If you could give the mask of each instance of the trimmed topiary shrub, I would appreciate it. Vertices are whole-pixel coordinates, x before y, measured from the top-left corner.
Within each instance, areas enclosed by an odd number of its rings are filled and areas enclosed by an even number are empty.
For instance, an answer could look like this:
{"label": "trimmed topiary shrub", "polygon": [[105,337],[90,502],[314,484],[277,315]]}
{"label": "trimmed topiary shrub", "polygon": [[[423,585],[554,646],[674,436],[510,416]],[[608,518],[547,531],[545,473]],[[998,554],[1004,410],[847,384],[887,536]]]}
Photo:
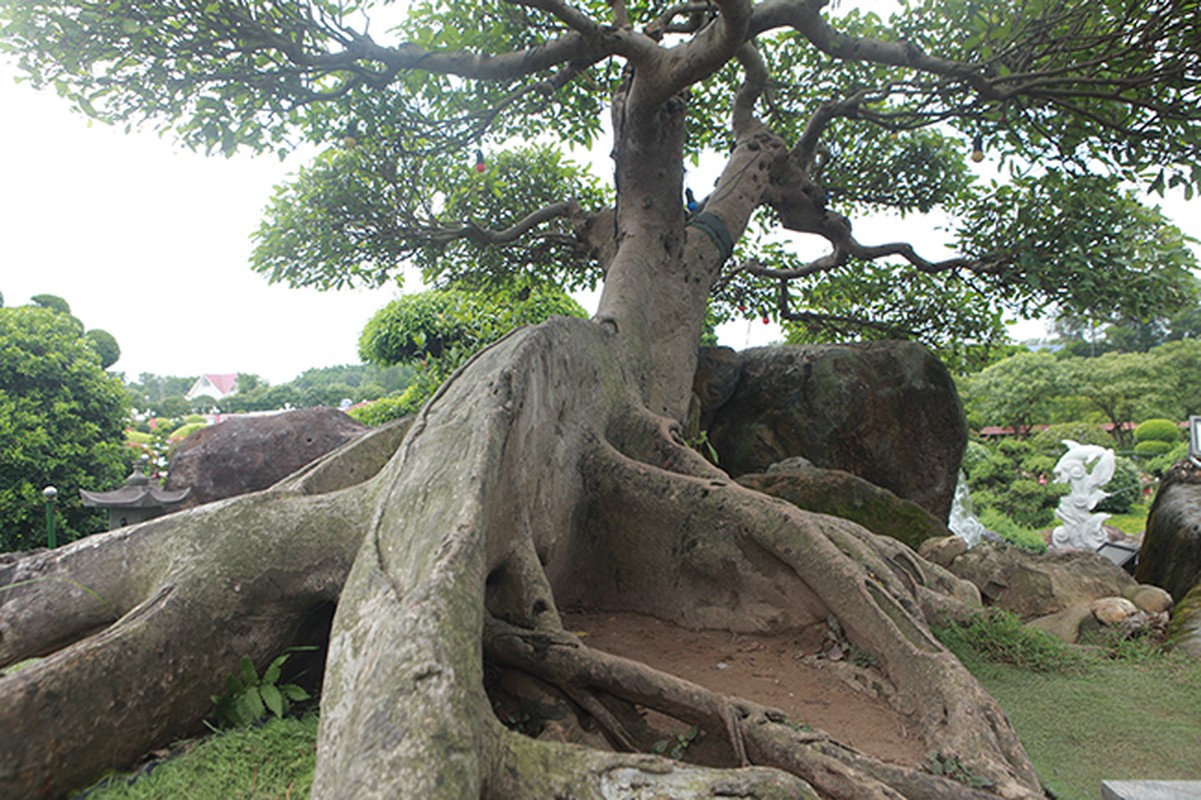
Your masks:
{"label": "trimmed topiary shrub", "polygon": [[1054,511],[1061,496],[1067,489],[1060,484],[1050,484],[1042,485],[1035,480],[1023,478],[1012,482],[1002,499],[1006,506],[998,509],[1022,526],[1036,529],[1050,526],[1054,521]]}
{"label": "trimmed topiary shrub", "polygon": [[420,408],[420,404],[414,404],[413,398],[403,395],[381,398],[363,406],[347,410],[348,415],[360,423],[375,427],[414,413]]}
{"label": "trimmed topiary shrub", "polygon": [[169,438],[172,442],[181,441],[197,431],[208,426],[206,422],[200,422],[198,423],[191,423],[185,424],[177,428],[170,433]]}
{"label": "trimmed topiary shrub", "polygon": [[1021,549],[1037,554],[1045,553],[1048,548],[1046,542],[1038,531],[1018,525],[1015,521],[994,508],[988,508],[979,512],[978,517],[985,528],[997,534],[1007,542]]}
{"label": "trimmed topiary shrub", "polygon": [[1157,440],[1148,440],[1135,443],[1134,454],[1141,459],[1151,459],[1155,457],[1160,456],[1172,451],[1174,445],[1168,442]]}
{"label": "trimmed topiary shrub", "polygon": [[1134,439],[1136,443],[1152,441],[1166,442],[1173,445],[1181,439],[1181,430],[1177,424],[1171,420],[1160,418],[1154,418],[1142,422],[1135,428]]}
{"label": "trimmed topiary shrub", "polygon": [[1150,458],[1141,461],[1143,467],[1148,473],[1161,477],[1173,464],[1187,459],[1189,450],[1189,443],[1181,441],[1166,453]]}

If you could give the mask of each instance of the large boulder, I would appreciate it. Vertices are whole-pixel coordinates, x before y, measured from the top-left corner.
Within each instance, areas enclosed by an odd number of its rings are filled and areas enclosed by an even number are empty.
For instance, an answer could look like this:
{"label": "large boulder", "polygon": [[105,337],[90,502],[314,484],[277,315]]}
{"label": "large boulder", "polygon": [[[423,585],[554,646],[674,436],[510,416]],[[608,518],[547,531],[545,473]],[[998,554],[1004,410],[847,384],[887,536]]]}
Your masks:
{"label": "large boulder", "polygon": [[181,508],[186,508],[233,496],[267,488],[320,457],[370,429],[334,408],[318,407],[261,416],[237,416],[196,432],[180,443],[169,463],[167,489],[192,488]]}
{"label": "large boulder", "polygon": [[1136,577],[1139,581],[1164,587],[1174,598],[1183,599],[1201,580],[1201,470],[1187,461],[1174,465],[1165,475],[1150,511],[1139,555]]}
{"label": "large boulder", "polygon": [[930,350],[916,343],[900,341],[839,345],[805,345],[750,349],[737,355],[737,379],[734,383],[728,355],[703,357],[696,393],[702,402],[700,418],[725,470],[735,476],[764,470],[771,464],[801,455],[819,467],[846,471],[920,505],[942,521],[948,518],[968,430],[963,410],[950,374]]}
{"label": "large boulder", "polygon": [[749,488],[786,500],[803,509],[845,518],[857,523],[877,534],[889,536],[916,550],[922,542],[933,537],[952,536],[945,524],[920,506],[847,472],[785,463],[786,467],[774,466],[765,473],[751,473],[737,477],[737,482]]}

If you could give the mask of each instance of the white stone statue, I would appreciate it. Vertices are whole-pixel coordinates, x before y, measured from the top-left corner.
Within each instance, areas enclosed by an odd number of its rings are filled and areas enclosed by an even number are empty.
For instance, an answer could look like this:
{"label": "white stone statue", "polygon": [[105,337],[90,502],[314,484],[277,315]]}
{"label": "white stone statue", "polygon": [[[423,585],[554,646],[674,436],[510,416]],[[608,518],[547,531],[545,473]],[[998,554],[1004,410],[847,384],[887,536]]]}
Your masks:
{"label": "white stone statue", "polygon": [[1114,450],[1094,445],[1083,445],[1071,440],[1062,440],[1069,450],[1060,459],[1055,468],[1055,481],[1069,484],[1070,493],[1061,499],[1055,514],[1064,523],[1053,530],[1051,544],[1056,547],[1096,550],[1108,540],[1102,526],[1110,515],[1104,513],[1092,514],[1091,509],[1109,494],[1101,490],[1113,477],[1116,465]]}

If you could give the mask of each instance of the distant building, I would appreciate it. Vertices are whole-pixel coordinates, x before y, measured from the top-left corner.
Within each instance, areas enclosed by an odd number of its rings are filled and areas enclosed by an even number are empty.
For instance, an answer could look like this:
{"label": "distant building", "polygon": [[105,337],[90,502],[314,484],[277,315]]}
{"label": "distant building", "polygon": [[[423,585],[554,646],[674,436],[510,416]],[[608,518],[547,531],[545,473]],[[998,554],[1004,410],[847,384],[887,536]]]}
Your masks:
{"label": "distant building", "polygon": [[206,396],[219,400],[237,392],[237,374],[206,374],[197,379],[185,396],[186,400],[191,401],[199,397]]}

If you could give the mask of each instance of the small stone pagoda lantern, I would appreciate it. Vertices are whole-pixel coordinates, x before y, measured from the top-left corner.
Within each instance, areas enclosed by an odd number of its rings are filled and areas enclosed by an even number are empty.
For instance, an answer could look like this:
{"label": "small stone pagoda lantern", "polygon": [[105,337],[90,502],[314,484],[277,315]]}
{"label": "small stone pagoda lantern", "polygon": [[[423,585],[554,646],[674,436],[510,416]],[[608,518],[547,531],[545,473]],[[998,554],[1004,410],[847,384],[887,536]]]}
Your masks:
{"label": "small stone pagoda lantern", "polygon": [[190,491],[190,487],[181,490],[171,491],[152,484],[141,469],[136,467],[121,488],[107,492],[91,492],[79,490],[84,506],[106,508],[109,512],[109,530],[142,522],[168,513],[177,504],[186,498]]}

